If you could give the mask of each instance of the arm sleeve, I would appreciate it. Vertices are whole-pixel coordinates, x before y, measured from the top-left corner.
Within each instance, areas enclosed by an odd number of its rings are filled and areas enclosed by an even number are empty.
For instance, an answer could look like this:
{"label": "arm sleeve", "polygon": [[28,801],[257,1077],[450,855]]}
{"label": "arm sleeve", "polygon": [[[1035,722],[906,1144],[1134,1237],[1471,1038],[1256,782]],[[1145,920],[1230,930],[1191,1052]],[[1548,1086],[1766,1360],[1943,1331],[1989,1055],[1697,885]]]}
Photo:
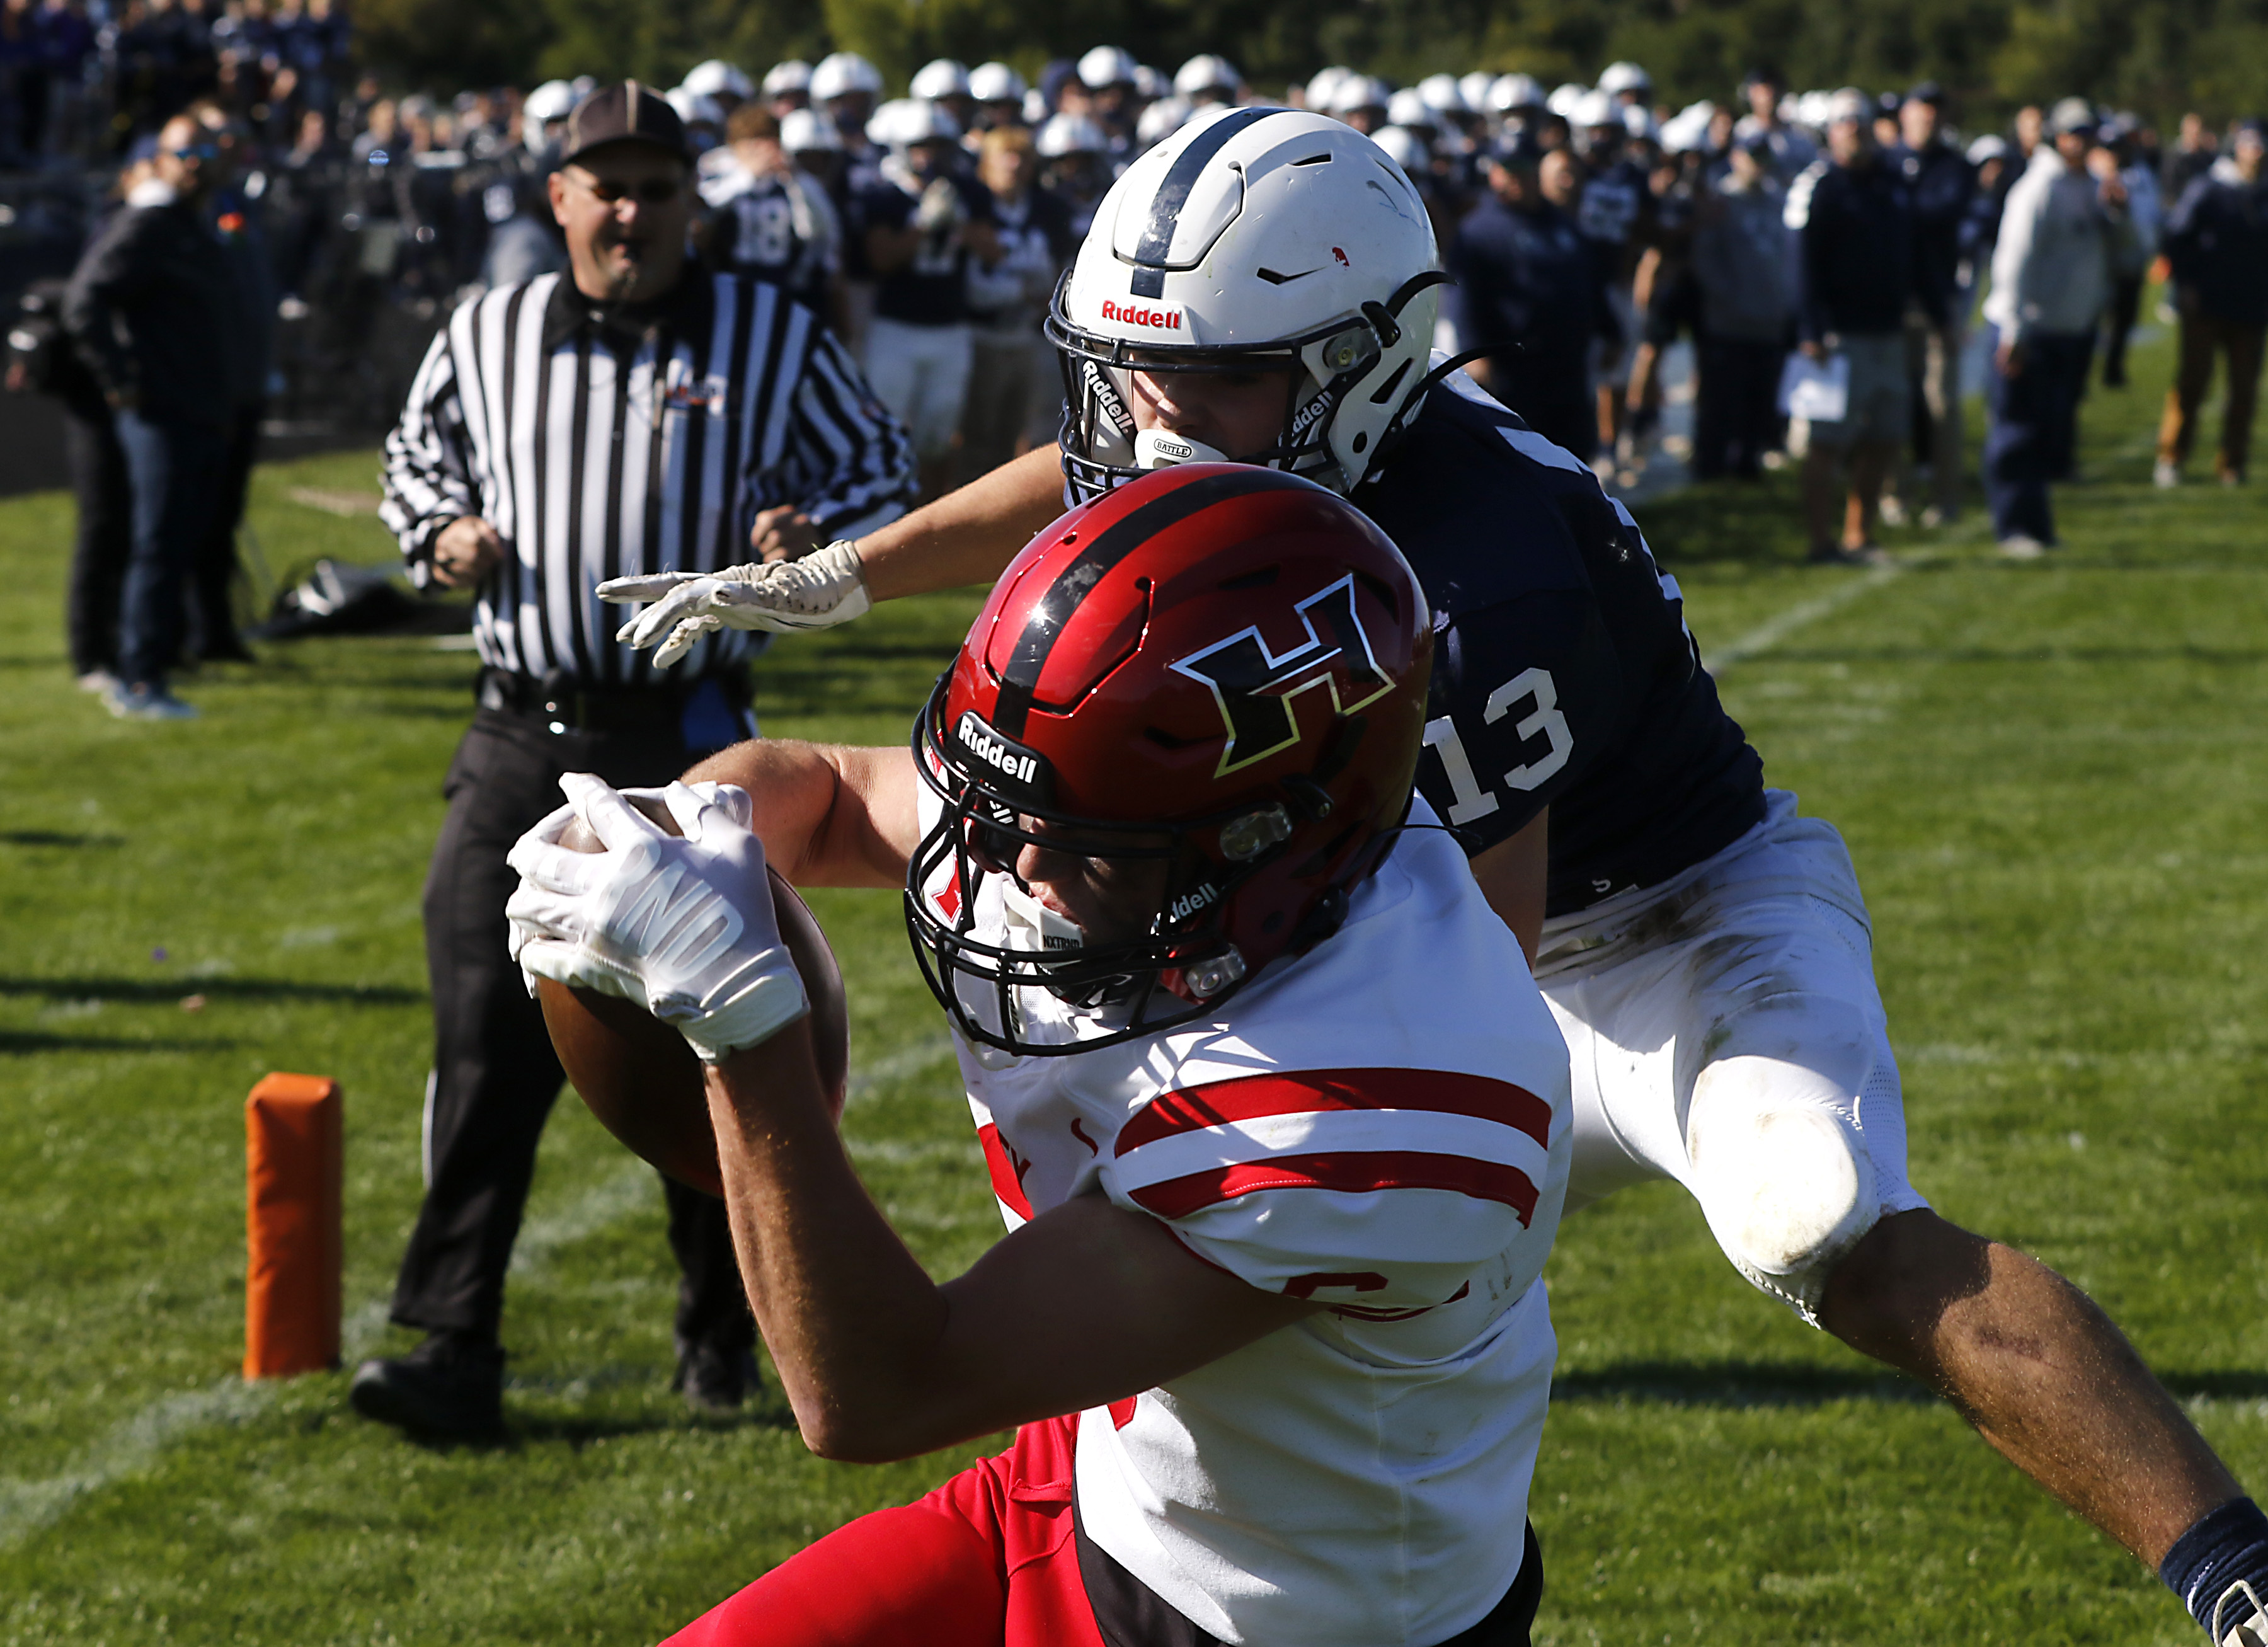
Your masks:
{"label": "arm sleeve", "polygon": [[792,403],[792,421],[779,490],[829,536],[852,535],[902,514],[916,483],[913,448],[908,432],[874,395],[855,364],[834,336],[814,321],[811,343]]}
{"label": "arm sleeve", "polygon": [[139,282],[139,228],[146,214],[129,209],[113,221],[86,253],[66,288],[62,315],[63,325],[102,389],[107,394],[130,393],[138,388],[139,375],[127,339],[121,305],[130,299]]}
{"label": "arm sleeve", "polygon": [[1799,341],[1819,343],[1833,328],[1825,300],[1826,236],[1822,225],[1815,198],[1807,202],[1804,221],[1799,233],[1797,319]]}
{"label": "arm sleeve", "polygon": [[1992,261],[1992,288],[1981,310],[1984,319],[1999,327],[2005,341],[2014,342],[2021,336],[2024,277],[2029,267],[2036,214],[2036,190],[2024,187],[2032,174],[2027,173],[2011,189],[2006,202]]}
{"label": "arm sleeve", "polygon": [[445,326],[437,335],[412,384],[400,423],[387,439],[383,475],[385,494],[379,512],[382,522],[395,534],[414,583],[422,589],[431,585],[432,543],[441,530],[456,519],[482,513],[472,477],[452,347],[452,326]]}
{"label": "arm sleeve", "polygon": [[1101,1176],[1114,1203],[1160,1219],[1195,1254],[1261,1290],[1315,1299],[1352,1314],[1393,1317],[1447,1303],[1540,1223],[1535,1238],[1549,1241],[1552,1208],[1537,1209],[1550,1175],[1551,1107],[1510,1081],[1439,1071],[1382,1068],[1270,1073],[1162,1094],[1127,1123]]}

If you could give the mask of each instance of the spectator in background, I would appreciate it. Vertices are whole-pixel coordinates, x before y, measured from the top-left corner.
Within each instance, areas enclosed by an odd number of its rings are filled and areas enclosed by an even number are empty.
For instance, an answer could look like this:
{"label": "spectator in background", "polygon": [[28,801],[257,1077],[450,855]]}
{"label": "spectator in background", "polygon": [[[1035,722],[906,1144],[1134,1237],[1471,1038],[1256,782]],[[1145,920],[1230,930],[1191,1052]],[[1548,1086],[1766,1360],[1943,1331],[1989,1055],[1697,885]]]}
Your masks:
{"label": "spectator in background", "polygon": [[1590,392],[1589,358],[1595,339],[1618,349],[1623,340],[1607,299],[1597,260],[1568,213],[1544,198],[1538,174],[1544,158],[1533,143],[1521,137],[1506,143],[1491,159],[1488,191],[1462,221],[1445,264],[1454,281],[1445,305],[1459,347],[1490,351],[1468,367],[1476,380],[1542,435],[1587,463],[1597,448],[1598,423]]}
{"label": "spectator in background", "polygon": [[2132,233],[2112,268],[2110,292],[2104,317],[2104,358],[2101,380],[2106,388],[2124,388],[2127,382],[2125,359],[2129,339],[2139,317],[2141,296],[2150,264],[2158,254],[2165,212],[2163,198],[2158,188],[2156,168],[2146,162],[2139,139],[2138,124],[2131,114],[2105,123],[2100,137],[2102,151],[2111,157],[2126,195],[2126,209]]}
{"label": "spectator in background", "polygon": [[40,145],[47,156],[68,159],[84,157],[91,149],[86,80],[88,65],[97,50],[97,33],[83,0],[48,0],[38,16],[36,36],[40,66],[46,80],[46,125]]}
{"label": "spectator in background", "polygon": [[1059,114],[1049,117],[1039,129],[1035,142],[1044,186],[1064,201],[1071,212],[1071,229],[1075,240],[1083,240],[1112,178],[1107,153],[1108,138],[1097,123],[1083,114]]}
{"label": "spectator in background", "polygon": [[[1943,95],[1935,82],[1925,82],[1910,92],[1896,112],[1900,142],[1885,158],[1905,184],[1911,207],[1914,283],[1906,318],[1907,374],[1920,449],[1932,468],[1932,501],[1921,510],[1922,524],[1933,527],[1954,521],[1961,509],[1963,441],[1960,367],[1967,326],[1969,294],[1962,277],[1963,242],[1977,192],[1976,176],[1963,153],[1944,140],[1940,131]],[[1900,485],[1894,524],[1899,523],[1912,488]]]}
{"label": "spectator in background", "polygon": [[1036,443],[1028,437],[1041,410],[1059,404],[1053,351],[1040,334],[1040,323],[1060,270],[1076,250],[1068,204],[1036,181],[1038,159],[1033,135],[1022,126],[1002,125],[984,132],[978,153],[977,180],[990,194],[1002,256],[989,269],[979,262],[969,270],[969,294],[974,322],[973,365],[961,427],[963,474],[984,475]]}
{"label": "spectator in background", "polygon": [[2179,366],[2161,425],[2155,478],[2160,486],[2176,485],[2191,448],[2216,355],[2225,357],[2228,387],[2216,471],[2223,485],[2241,484],[2247,474],[2250,440],[2268,327],[2268,181],[2264,181],[2263,163],[2268,149],[2260,121],[2239,122],[2228,155],[2190,182],[2169,218],[2164,239],[2180,317]]}
{"label": "spectator in background", "polygon": [[[102,695],[116,690],[121,601],[132,546],[130,486],[125,460],[102,389],[63,325],[63,282],[35,281],[19,300],[17,321],[9,336],[8,392],[33,392],[55,400],[61,417],[65,462],[74,496],[76,528],[66,604],[66,638],[72,671],[80,690]],[[138,181],[131,170],[121,182]]]}
{"label": "spectator in background", "polygon": [[1877,564],[1887,558],[1874,539],[1881,490],[1911,421],[1906,371],[1905,316],[1915,292],[1914,225],[1907,186],[1897,169],[1884,162],[1872,138],[1872,100],[1848,87],[1834,94],[1827,123],[1829,158],[1813,163],[1789,192],[1784,221],[1800,237],[1797,334],[1800,350],[1817,363],[1840,359],[1848,373],[1844,417],[1831,421],[1796,417],[1790,422],[1789,449],[1802,459],[1804,501],[1811,561],[1828,564]]}
{"label": "spectator in background", "polygon": [[490,225],[477,283],[488,291],[525,282],[566,267],[566,252],[534,175],[512,170],[489,182],[482,189],[482,210]]}
{"label": "spectator in background", "polygon": [[1985,487],[1999,550],[2014,558],[2034,558],[2056,544],[2047,484],[2068,470],[2075,440],[2076,411],[2109,289],[2113,262],[2128,238],[2124,188],[2112,166],[2098,180],[2087,170],[2097,120],[2083,99],[2067,98],[2054,106],[2042,142],[2007,196],[1992,268],[1992,288],[1983,309],[1992,365],[1985,387],[1990,425],[1984,452]]}
{"label": "spectator in background", "polygon": [[934,499],[953,486],[954,450],[973,362],[974,340],[968,288],[972,260],[990,270],[1003,258],[990,200],[983,187],[959,171],[958,134],[941,109],[917,101],[902,106],[898,137],[904,149],[884,164],[884,181],[862,197],[868,264],[878,277],[873,318],[868,336],[869,376],[874,391],[911,432],[920,465],[923,499]]}
{"label": "spectator in background", "polygon": [[2036,106],[2027,106],[2018,109],[2013,126],[2016,152],[2023,165],[2028,166],[2031,159],[2042,144],[2045,117],[2042,109]]}
{"label": "spectator in background", "polygon": [[734,164],[702,188],[703,196],[712,214],[710,229],[711,253],[718,269],[773,282],[819,314],[840,335],[848,316],[842,293],[842,225],[823,185],[794,166],[782,142],[780,122],[763,104],[751,100],[733,111],[726,127]]}
{"label": "spectator in background", "polygon": [[2163,159],[2163,195],[2166,199],[2178,201],[2195,180],[2207,172],[2219,158],[2217,137],[2198,114],[2188,111],[2180,117],[2176,144]]}
{"label": "spectator in background", "polygon": [[1964,312],[1978,283],[1979,274],[1989,269],[2006,196],[2016,175],[2010,164],[2011,146],[2005,137],[1990,133],[1973,141],[1964,155],[1975,174],[1976,188],[1962,233],[1961,279],[1963,290]]}
{"label": "spectator in background", "polygon": [[792,59],[778,63],[766,72],[760,87],[761,93],[776,118],[784,121],[788,114],[810,107],[813,70],[807,63]]}
{"label": "spectator in background", "polygon": [[1734,140],[1723,181],[1700,207],[1695,234],[1694,267],[1701,299],[1693,471],[1697,478],[1757,477],[1763,454],[1776,442],[1777,388],[1793,319],[1789,233],[1784,220],[1786,192],[1769,170],[1771,152],[1766,135],[1754,131]]}
{"label": "spectator in background", "polygon": [[975,127],[977,134],[1000,128],[1020,128],[1026,124],[1022,113],[1027,88],[1022,77],[1012,67],[1000,62],[988,62],[969,71],[970,93],[975,101]]}
{"label": "spectator in background", "polygon": [[180,720],[196,713],[168,691],[167,676],[178,661],[183,586],[218,507],[233,414],[247,396],[239,386],[248,363],[233,265],[204,218],[220,149],[195,118],[178,114],[161,129],[151,179],[139,185],[82,257],[65,298],[65,322],[110,404],[132,483],[132,550],[123,590],[118,683],[104,698],[113,714],[136,720]]}
{"label": "spectator in background", "polygon": [[1761,137],[1769,158],[1768,169],[1785,188],[1818,159],[1818,149],[1810,138],[1782,120],[1778,107],[1786,94],[1786,79],[1773,69],[1753,69],[1742,82],[1741,93],[1750,112],[1734,125],[1734,137]]}
{"label": "spectator in background", "polygon": [[276,354],[276,284],[262,209],[267,190],[244,188],[248,133],[223,109],[207,101],[190,110],[217,152],[204,203],[207,225],[227,255],[239,321],[233,332],[243,355],[232,380],[236,399],[227,413],[227,443],[216,506],[192,569],[189,589],[188,652],[201,661],[254,661],[254,656],[237,631],[231,598],[239,565],[235,535],[244,514]]}

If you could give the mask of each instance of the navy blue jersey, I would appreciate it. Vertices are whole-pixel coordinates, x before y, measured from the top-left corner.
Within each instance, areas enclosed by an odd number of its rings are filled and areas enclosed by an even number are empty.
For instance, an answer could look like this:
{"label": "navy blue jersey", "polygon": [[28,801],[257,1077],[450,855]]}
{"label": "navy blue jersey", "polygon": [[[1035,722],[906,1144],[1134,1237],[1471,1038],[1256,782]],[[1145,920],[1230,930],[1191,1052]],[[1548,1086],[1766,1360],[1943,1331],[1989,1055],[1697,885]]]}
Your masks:
{"label": "navy blue jersey", "polygon": [[1719,851],[1764,817],[1762,761],[1722,706],[1683,623],[1682,598],[1625,510],[1604,495],[1589,470],[1500,408],[1441,388],[1433,390],[1406,437],[1352,499],[1403,550],[1429,595],[1438,633],[1419,789],[1475,854],[1508,838],[1550,808],[1548,914],[1566,915],[1627,889],[1656,884]]}
{"label": "navy blue jersey", "polygon": [[915,220],[920,204],[919,191],[942,181],[960,196],[961,219],[924,233],[908,264],[879,278],[874,314],[909,324],[944,325],[964,321],[971,318],[967,287],[969,253],[961,225],[968,222],[991,222],[995,215],[990,193],[973,179],[949,173],[932,180],[910,179],[917,188],[911,193],[897,181],[886,181],[863,196],[864,222],[902,230]]}

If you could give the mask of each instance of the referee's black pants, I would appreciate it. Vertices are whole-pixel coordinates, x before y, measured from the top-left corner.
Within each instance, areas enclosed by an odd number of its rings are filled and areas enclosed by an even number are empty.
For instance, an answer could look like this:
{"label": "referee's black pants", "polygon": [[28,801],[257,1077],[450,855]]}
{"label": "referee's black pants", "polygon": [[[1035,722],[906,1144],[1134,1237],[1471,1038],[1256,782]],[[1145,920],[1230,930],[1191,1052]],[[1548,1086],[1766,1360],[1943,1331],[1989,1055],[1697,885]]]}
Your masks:
{"label": "referee's black pants", "polygon": [[[401,1326],[497,1336],[506,1270],[529,1189],[540,1135],[565,1078],[541,1015],[509,953],[504,907],[519,880],[504,859],[519,836],[564,801],[556,780],[563,772],[592,772],[618,787],[665,785],[712,750],[687,746],[674,711],[659,692],[653,720],[618,730],[550,732],[541,714],[482,708],[462,741],[444,781],[446,811],[423,893],[423,912],[435,1023],[435,1055],[425,1116],[426,1194],[400,1272],[391,1318]],[[755,1333],[734,1258],[724,1203],[664,1178],[670,1241],[682,1274],[675,1326],[681,1347],[701,1341],[734,1351],[753,1346]]]}

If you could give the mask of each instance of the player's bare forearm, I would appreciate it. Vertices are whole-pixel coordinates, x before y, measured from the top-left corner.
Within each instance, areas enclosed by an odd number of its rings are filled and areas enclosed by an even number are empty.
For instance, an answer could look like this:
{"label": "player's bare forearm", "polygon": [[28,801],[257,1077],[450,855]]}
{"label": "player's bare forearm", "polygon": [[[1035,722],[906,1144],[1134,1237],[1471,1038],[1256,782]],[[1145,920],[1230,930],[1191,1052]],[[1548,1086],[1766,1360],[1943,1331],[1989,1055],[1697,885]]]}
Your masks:
{"label": "player's bare forearm", "polygon": [[698,764],[685,775],[688,781],[714,780],[736,784],[753,797],[752,828],[763,845],[767,860],[798,886],[894,887],[902,884],[906,865],[917,841],[917,779],[909,749],[823,745],[788,740],[755,739],[732,747]]}
{"label": "player's bare forearm", "polygon": [[710,1106],[737,1253],[753,1310],[807,1444],[821,1456],[869,1463],[903,1459],[1016,1424],[1122,1399],[1210,1362],[1312,1312],[1313,1305],[1256,1290],[1192,1257],[1160,1222],[1090,1194],[1053,1209],[1002,1241],[967,1274],[942,1288],[932,1283],[860,1185],[821,1102],[806,1020],[758,1046],[734,1052],[708,1075]]}
{"label": "player's bare forearm", "polygon": [[1514,834],[1472,858],[1470,866],[1484,896],[1516,938],[1533,971],[1547,904],[1549,829],[1548,808]]}
{"label": "player's bare forearm", "polygon": [[2241,1495],[2242,1488],[2113,1323],[2084,1294],[2034,1259],[1963,1230],[1925,1209],[1886,1218],[1837,1269],[1821,1302],[1822,1324],[1851,1346],[1921,1378],[1949,1400],[1992,1445],[2049,1493],[2155,1569],[2174,1541],[2202,1516]]}
{"label": "player's bare forearm", "polygon": [[1035,449],[858,540],[859,562],[871,600],[878,602],[977,583],[991,583],[1033,536],[1063,513],[1060,450],[1052,444]]}

